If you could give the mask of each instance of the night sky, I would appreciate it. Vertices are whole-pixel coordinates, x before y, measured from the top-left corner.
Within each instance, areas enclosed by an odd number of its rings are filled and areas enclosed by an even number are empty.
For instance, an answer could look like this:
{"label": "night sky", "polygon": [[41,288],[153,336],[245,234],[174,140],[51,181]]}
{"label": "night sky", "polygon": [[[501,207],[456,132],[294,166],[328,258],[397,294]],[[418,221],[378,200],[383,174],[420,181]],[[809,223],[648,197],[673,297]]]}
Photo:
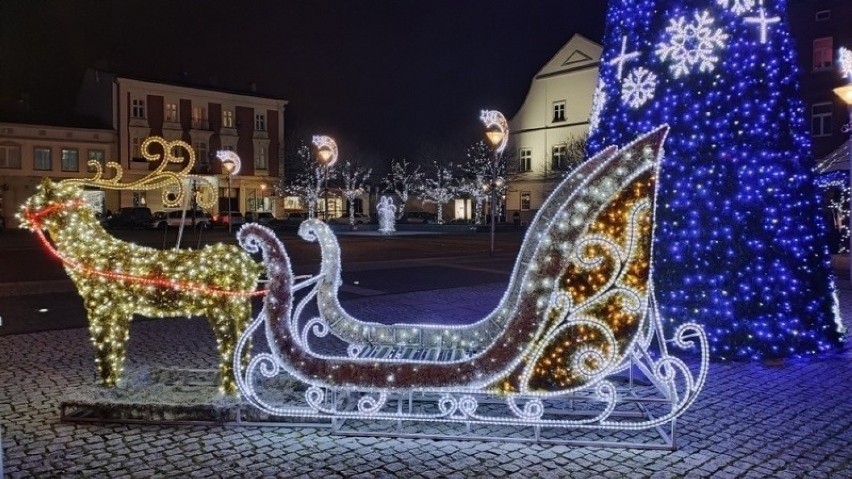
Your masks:
{"label": "night sky", "polygon": [[341,156],[379,165],[393,158],[422,159],[429,156],[462,156],[465,146],[482,137],[478,116],[481,108],[499,109],[510,118],[521,105],[533,75],[577,32],[599,42],[603,32],[605,2],[558,0],[431,0],[419,2],[404,0],[337,0],[221,1],[1,0],[0,5],[0,83],[7,119],[10,104],[24,92],[29,93],[32,114],[39,118],[60,119],[72,108],[83,71],[92,66],[128,76],[250,93],[253,83],[257,93],[288,100],[288,140],[309,138],[314,133],[332,134],[341,146]]}

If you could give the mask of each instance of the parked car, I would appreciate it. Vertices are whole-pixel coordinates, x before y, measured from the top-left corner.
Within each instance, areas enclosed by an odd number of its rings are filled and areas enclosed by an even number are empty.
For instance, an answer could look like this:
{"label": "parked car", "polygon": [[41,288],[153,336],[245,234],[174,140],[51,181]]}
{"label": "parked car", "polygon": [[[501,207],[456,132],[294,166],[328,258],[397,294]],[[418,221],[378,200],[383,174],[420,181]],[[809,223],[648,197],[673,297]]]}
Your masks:
{"label": "parked car", "polygon": [[158,211],[153,214],[151,223],[151,227],[155,229],[162,229],[168,227],[180,228],[182,216],[184,227],[193,227],[204,229],[208,229],[212,227],[212,218],[210,214],[199,211],[187,211],[184,218],[182,210],[175,210],[171,211]]}
{"label": "parked car", "polygon": [[[370,222],[370,216],[366,214],[362,213],[354,213],[354,224],[358,225],[362,224],[366,224]],[[331,224],[350,224],[350,216],[347,214],[337,218],[333,218],[328,221]]]}
{"label": "parked car", "polygon": [[301,212],[292,212],[286,215],[285,222],[288,224],[293,224],[297,225],[302,223],[304,220],[308,219],[308,214]]}
{"label": "parked car", "polygon": [[421,211],[406,211],[398,221],[398,223],[421,224],[437,224],[437,214]]}
{"label": "parked car", "polygon": [[153,216],[149,207],[123,207],[114,214],[107,218],[104,224],[109,228],[150,228]]}
{"label": "parked car", "polygon": [[222,211],[216,216],[215,221],[215,225],[225,227],[227,228],[230,223],[232,227],[237,227],[246,223],[245,218],[241,212],[235,211],[227,212],[229,211]]}
{"label": "parked car", "polygon": [[255,222],[268,225],[277,221],[277,218],[270,212],[263,212],[251,211],[245,213],[245,222]]}

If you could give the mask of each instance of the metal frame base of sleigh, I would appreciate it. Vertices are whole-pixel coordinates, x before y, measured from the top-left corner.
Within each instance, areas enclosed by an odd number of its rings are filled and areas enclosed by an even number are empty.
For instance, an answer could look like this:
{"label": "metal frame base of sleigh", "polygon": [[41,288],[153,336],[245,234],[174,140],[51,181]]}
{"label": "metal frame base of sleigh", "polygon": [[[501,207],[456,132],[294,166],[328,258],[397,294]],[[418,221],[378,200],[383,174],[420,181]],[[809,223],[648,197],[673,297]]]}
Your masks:
{"label": "metal frame base of sleigh", "polygon": [[[674,449],[676,420],[691,406],[703,386],[708,368],[707,339],[700,325],[683,323],[667,336],[654,299],[651,267],[657,172],[668,127],[661,126],[621,149],[610,148],[584,163],[557,187],[535,216],[523,243],[506,291],[493,313],[468,325],[414,324],[361,320],[350,315],[338,302],[341,264],[338,242],[325,223],[309,219],[299,227],[302,238],[319,243],[323,257],[319,274],[307,279],[294,277],[285,248],[271,231],[257,224],[244,227],[237,236],[244,250],[263,255],[269,281],[263,309],[238,341],[237,359],[262,329],[269,349],[263,352],[257,343],[248,364],[234,364],[242,399],[273,420],[277,417],[300,418],[311,423],[330,421],[333,431],[339,434],[511,441]],[[694,351],[687,361],[673,355],[673,351]]]}

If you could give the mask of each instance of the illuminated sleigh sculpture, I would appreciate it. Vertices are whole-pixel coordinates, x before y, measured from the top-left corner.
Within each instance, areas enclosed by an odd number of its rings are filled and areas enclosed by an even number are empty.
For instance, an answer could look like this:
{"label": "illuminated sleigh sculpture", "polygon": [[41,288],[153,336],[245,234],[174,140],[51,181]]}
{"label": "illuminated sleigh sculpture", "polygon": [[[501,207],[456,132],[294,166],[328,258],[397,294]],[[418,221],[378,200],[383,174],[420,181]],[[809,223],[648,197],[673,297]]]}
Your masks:
{"label": "illuminated sleigh sculpture", "polygon": [[[508,288],[495,310],[483,319],[464,326],[385,324],[358,320],[345,311],[336,298],[340,281],[340,251],[334,235],[322,221],[306,220],[298,230],[302,238],[319,243],[323,254],[320,275],[296,283],[284,247],[266,227],[248,224],[237,234],[242,246],[250,252],[262,251],[270,279],[263,309],[238,342],[237,358],[257,329],[263,324],[270,352],[256,352],[237,382],[244,399],[269,415],[331,420],[333,429],[342,433],[466,438],[502,435],[504,439],[585,444],[589,441],[565,438],[565,430],[657,430],[664,444],[619,443],[644,447],[674,448],[674,421],[691,405],[705,382],[708,361],[706,337],[700,325],[683,324],[667,339],[653,303],[650,266],[656,174],[667,127],[660,127],[619,151],[612,147],[586,162],[560,184],[538,212],[521,247]],[[294,378],[307,386],[303,393],[284,399],[274,391],[281,379]],[[671,347],[699,349],[691,366],[668,352]],[[305,315],[308,303],[315,298],[319,316]],[[447,431],[448,424],[465,430],[459,436]],[[414,423],[422,425],[415,433],[404,430]],[[381,425],[396,427],[387,432],[375,429]],[[484,435],[471,429],[486,424]],[[307,290],[296,304],[294,293]],[[633,375],[644,376],[642,387]]]}

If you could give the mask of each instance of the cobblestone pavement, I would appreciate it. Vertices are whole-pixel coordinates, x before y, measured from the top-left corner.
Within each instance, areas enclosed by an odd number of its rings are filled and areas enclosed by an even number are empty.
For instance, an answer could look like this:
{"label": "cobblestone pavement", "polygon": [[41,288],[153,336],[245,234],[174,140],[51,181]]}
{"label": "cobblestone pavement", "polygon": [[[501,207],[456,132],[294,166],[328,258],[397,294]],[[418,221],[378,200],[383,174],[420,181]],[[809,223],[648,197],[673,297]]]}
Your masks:
{"label": "cobblestone pavement", "polygon": [[[0,337],[0,425],[2,429],[3,466],[7,477],[342,477],[351,478],[398,477],[583,477],[852,478],[852,352],[848,347],[842,352],[817,358],[789,361],[777,367],[754,363],[712,363],[706,387],[690,410],[679,421],[679,449],[675,452],[534,445],[514,443],[344,437],[331,434],[329,430],[224,426],[185,426],[59,423],[59,400],[66,389],[94,382],[94,365],[85,328]],[[128,370],[142,365],[199,368],[215,368],[215,343],[204,322],[196,319],[139,321],[133,324],[128,354]],[[852,290],[841,291],[844,318],[852,318]],[[398,304],[417,304],[416,294],[396,297]],[[500,289],[490,291],[496,302]]]}

